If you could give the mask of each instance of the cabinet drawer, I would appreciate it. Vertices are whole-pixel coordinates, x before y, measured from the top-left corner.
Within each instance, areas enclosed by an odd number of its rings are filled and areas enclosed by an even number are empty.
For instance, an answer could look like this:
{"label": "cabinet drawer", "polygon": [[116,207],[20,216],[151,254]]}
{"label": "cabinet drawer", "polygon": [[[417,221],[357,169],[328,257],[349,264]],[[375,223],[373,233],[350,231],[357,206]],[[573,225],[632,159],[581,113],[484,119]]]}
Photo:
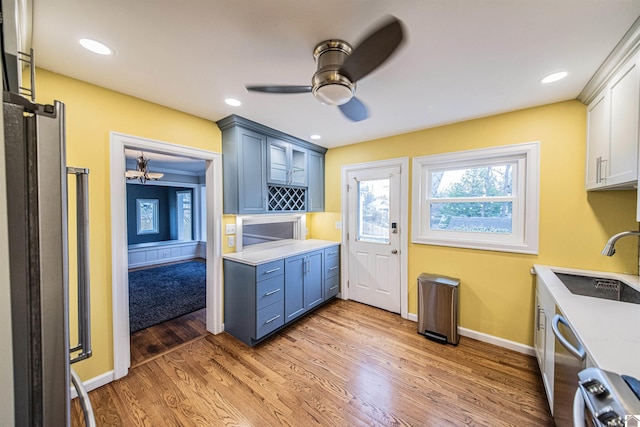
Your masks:
{"label": "cabinet drawer", "polygon": [[256,305],[258,310],[259,310],[271,304],[284,298],[284,274],[258,282],[256,285]]}
{"label": "cabinet drawer", "polygon": [[256,268],[256,281],[261,281],[266,279],[284,274],[284,260],[278,260],[259,265]]}
{"label": "cabinet drawer", "polygon": [[324,255],[326,260],[330,259],[331,258],[339,258],[339,246],[331,246],[333,247],[325,248],[324,251]]}
{"label": "cabinet drawer", "polygon": [[273,331],[284,325],[284,300],[282,300],[257,311],[256,320],[256,334],[255,339],[259,339]]}
{"label": "cabinet drawer", "polygon": [[339,257],[332,257],[330,258],[325,258],[325,279],[330,277],[337,276],[339,272]]}
{"label": "cabinet drawer", "polygon": [[325,280],[324,284],[325,300],[326,300],[335,296],[339,293],[339,275],[334,276],[329,278]]}

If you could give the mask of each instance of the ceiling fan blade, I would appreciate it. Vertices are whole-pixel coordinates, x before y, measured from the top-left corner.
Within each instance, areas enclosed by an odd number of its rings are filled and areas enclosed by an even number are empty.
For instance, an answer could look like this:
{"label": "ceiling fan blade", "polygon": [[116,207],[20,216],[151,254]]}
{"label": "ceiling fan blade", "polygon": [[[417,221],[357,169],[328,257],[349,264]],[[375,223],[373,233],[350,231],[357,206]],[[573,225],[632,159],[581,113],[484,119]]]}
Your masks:
{"label": "ceiling fan blade", "polygon": [[312,86],[286,86],[264,85],[260,86],[254,85],[252,86],[246,86],[246,89],[249,91],[269,93],[283,94],[287,94],[308,93],[312,91]]}
{"label": "ceiling fan blade", "polygon": [[391,16],[389,20],[365,38],[353,51],[345,60],[339,72],[355,83],[374,70],[387,60],[400,45],[404,37],[403,24],[396,18]]}
{"label": "ceiling fan blade", "polygon": [[352,121],[357,122],[364,120],[368,118],[368,111],[365,105],[357,98],[353,97],[346,103],[338,106],[341,111],[348,119]]}

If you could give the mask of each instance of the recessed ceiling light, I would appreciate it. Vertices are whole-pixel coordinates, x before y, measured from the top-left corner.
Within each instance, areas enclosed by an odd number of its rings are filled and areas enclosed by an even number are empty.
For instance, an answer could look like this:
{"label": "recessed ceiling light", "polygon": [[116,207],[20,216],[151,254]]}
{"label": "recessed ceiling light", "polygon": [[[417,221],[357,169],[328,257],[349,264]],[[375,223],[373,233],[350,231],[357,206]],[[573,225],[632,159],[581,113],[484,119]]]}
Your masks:
{"label": "recessed ceiling light", "polygon": [[225,101],[225,103],[231,106],[237,107],[242,105],[241,101],[238,100],[233,98],[226,98]]}
{"label": "recessed ceiling light", "polygon": [[79,42],[82,46],[88,50],[97,54],[104,55],[110,55],[114,52],[109,47],[97,41],[90,39],[80,39]]}
{"label": "recessed ceiling light", "polygon": [[312,138],[310,139],[317,140],[321,139],[321,135],[315,134],[314,134],[309,137]]}
{"label": "recessed ceiling light", "polygon": [[558,72],[551,74],[547,76],[541,80],[541,83],[550,83],[558,81],[566,77],[569,74],[565,71],[561,71],[563,72]]}

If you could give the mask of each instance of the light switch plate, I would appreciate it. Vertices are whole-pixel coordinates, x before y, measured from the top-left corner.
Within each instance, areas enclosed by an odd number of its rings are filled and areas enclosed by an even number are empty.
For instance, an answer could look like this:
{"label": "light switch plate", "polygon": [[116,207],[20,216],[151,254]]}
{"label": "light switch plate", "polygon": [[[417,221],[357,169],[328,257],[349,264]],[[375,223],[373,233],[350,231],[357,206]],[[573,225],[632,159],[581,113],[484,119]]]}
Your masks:
{"label": "light switch plate", "polygon": [[235,234],[236,232],[236,225],[234,224],[226,224],[226,226],[225,231],[227,235],[231,234]]}
{"label": "light switch plate", "polygon": [[230,248],[235,247],[235,240],[234,236],[229,236],[228,239],[228,247]]}

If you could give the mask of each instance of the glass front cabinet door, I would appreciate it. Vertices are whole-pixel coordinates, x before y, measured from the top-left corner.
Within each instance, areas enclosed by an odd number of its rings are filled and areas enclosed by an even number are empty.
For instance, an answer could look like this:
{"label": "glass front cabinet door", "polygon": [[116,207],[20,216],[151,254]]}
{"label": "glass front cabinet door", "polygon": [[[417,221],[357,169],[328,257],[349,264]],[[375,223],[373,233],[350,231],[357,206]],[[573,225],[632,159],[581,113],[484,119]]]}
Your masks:
{"label": "glass front cabinet door", "polygon": [[306,186],[308,179],[307,156],[307,150],[284,141],[269,137],[268,140],[268,183],[272,184],[298,186]]}

